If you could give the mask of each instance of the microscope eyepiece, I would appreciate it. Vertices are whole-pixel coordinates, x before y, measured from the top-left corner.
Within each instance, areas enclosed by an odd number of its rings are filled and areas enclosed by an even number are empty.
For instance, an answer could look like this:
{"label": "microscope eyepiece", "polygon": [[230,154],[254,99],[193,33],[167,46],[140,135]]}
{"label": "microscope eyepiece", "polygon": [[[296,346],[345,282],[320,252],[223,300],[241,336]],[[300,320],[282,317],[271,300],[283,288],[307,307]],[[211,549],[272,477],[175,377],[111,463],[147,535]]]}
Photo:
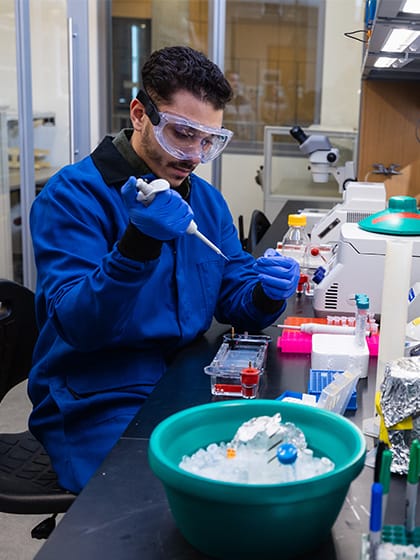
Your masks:
{"label": "microscope eyepiece", "polygon": [[305,133],[300,126],[294,126],[290,131],[291,136],[301,144],[303,144],[308,138],[308,137]]}

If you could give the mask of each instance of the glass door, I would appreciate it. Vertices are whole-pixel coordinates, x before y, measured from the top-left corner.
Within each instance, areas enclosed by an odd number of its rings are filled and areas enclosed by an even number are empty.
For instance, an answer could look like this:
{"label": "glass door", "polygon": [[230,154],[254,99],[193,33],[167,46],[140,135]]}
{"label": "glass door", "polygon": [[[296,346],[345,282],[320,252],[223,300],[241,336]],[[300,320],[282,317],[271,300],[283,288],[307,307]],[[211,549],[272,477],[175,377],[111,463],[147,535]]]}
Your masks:
{"label": "glass door", "polygon": [[0,4],[0,79],[2,84],[0,99],[0,277],[16,280],[35,290],[35,270],[29,226],[29,213],[32,202],[54,172],[66,164],[84,157],[90,151],[89,104],[89,81],[86,77],[89,58],[87,50],[87,0],[3,0]]}
{"label": "glass door", "polygon": [[17,165],[18,155],[13,149],[13,117],[17,118],[17,97],[15,35],[14,0],[4,0],[0,5],[0,78],[2,85],[0,92],[0,237],[1,241],[0,254],[0,277],[10,279],[19,274],[19,266],[14,270],[13,254],[20,251],[21,242],[20,237],[19,212],[14,208],[11,216],[11,205],[16,197],[15,193],[19,191],[20,178],[18,169],[13,169],[13,165]]}
{"label": "glass door", "polygon": [[[54,172],[69,160],[68,62],[66,0],[46,0],[34,3],[5,0],[0,3],[0,79],[2,83],[0,102],[0,178],[1,182],[0,225],[1,233],[0,276],[34,287],[34,268],[31,264],[31,242],[29,236],[29,208],[35,196]],[[30,44],[24,43],[29,29],[31,38]],[[25,257],[29,265],[24,279]],[[25,168],[29,161],[29,169]]]}

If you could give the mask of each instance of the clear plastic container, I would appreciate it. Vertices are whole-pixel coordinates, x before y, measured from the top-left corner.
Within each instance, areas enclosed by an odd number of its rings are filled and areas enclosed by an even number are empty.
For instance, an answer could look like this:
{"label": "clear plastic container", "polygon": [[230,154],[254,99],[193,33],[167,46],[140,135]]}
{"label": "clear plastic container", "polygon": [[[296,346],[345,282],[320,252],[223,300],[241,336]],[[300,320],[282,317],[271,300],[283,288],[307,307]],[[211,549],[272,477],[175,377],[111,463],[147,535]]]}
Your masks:
{"label": "clear plastic container", "polygon": [[[204,368],[205,373],[210,376],[211,386],[211,392],[213,395],[249,398],[255,398],[258,390],[259,379],[264,370],[266,360],[268,345],[271,339],[269,336],[261,335],[257,335],[240,334],[232,336],[230,335],[224,335],[222,343],[212,362]],[[247,380],[241,375],[244,369],[251,368],[255,368],[259,372],[258,379],[253,380],[252,386],[248,386]]]}
{"label": "clear plastic container", "polygon": [[341,373],[336,373],[333,377],[333,381],[323,388],[318,401],[318,407],[323,409],[332,411],[338,414],[344,414],[352,395],[355,390],[359,376],[354,372],[345,371]]}
{"label": "clear plastic container", "polygon": [[300,280],[296,291],[298,295],[305,293],[307,295],[313,295],[313,288],[312,277],[315,269],[311,269],[311,248],[310,239],[305,229],[306,225],[306,216],[303,214],[289,214],[288,219],[289,228],[282,240],[281,247],[281,255],[293,258],[300,264]]}
{"label": "clear plastic container", "polygon": [[307,265],[307,249],[310,244],[310,239],[305,229],[306,225],[306,216],[302,214],[290,214],[288,217],[288,224],[289,228],[282,240],[281,251],[282,255],[293,258],[300,264],[301,268],[305,268]]}

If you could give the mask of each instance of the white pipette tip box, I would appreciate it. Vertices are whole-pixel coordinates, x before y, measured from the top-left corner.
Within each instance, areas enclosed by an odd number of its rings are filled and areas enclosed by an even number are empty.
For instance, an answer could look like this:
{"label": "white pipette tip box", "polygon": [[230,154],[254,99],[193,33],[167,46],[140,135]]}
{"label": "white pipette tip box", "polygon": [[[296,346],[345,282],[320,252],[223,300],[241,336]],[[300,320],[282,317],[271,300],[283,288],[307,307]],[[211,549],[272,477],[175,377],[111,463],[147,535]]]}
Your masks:
{"label": "white pipette tip box", "polygon": [[367,377],[369,358],[369,349],[365,340],[363,345],[358,345],[354,336],[350,335],[332,334],[313,334],[312,339],[311,368],[315,370],[345,370],[353,373],[357,373],[360,378]]}
{"label": "white pipette tip box", "polygon": [[[308,394],[315,395],[318,402],[323,390],[327,388],[335,380],[336,376],[344,374],[344,370],[316,370],[311,368],[308,383]],[[352,384],[349,379],[351,387],[348,398],[345,397],[346,403],[345,409],[351,411],[357,410],[357,394],[354,381]],[[344,386],[346,384],[342,384],[345,391]]]}

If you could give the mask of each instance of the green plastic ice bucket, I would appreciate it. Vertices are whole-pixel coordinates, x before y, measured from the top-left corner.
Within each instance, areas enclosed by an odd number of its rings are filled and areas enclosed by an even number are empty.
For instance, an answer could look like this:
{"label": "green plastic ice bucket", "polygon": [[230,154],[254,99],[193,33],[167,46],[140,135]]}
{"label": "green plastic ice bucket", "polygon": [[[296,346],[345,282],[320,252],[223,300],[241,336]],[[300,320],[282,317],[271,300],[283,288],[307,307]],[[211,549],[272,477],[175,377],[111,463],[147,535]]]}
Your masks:
{"label": "green plastic ice bucket", "polygon": [[[363,433],[343,416],[305,405],[262,399],[253,401],[239,400],[216,402],[187,409],[168,417],[155,428],[151,436],[149,448],[149,462],[153,471],[163,484],[172,513],[178,528],[192,546],[211,557],[228,560],[243,559],[286,560],[316,548],[329,537],[331,529],[340,511],[351,483],[359,474],[363,467],[366,449]],[[279,484],[261,484],[253,485],[214,481],[184,471],[177,466],[183,455],[189,455],[212,442],[230,441],[240,425],[254,416],[271,415],[281,412],[283,422],[292,421],[304,432],[309,447],[313,449],[315,455],[329,457],[335,464],[335,470],[308,480]]]}

